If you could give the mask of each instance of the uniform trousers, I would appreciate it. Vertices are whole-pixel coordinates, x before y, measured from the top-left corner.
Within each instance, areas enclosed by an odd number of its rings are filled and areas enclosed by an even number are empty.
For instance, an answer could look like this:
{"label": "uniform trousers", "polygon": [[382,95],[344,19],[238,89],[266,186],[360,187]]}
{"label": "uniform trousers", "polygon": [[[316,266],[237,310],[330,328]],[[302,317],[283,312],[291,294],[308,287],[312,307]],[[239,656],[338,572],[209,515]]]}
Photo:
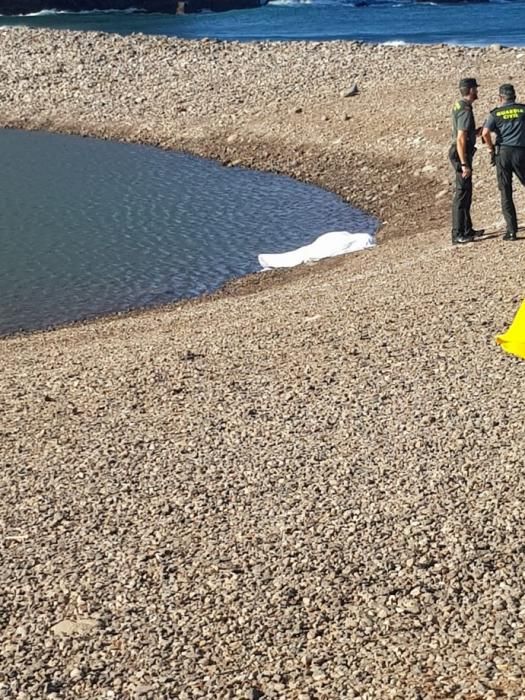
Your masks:
{"label": "uniform trousers", "polygon": [[453,239],[470,234],[472,230],[472,224],[470,212],[472,200],[472,176],[465,178],[462,174],[461,166],[457,158],[450,157],[450,159],[455,170],[455,189],[452,208],[452,235]]}
{"label": "uniform trousers", "polygon": [[513,175],[515,174],[521,183],[525,186],[525,148],[507,146],[501,145],[496,159],[497,179],[501,197],[502,212],[504,217],[508,233],[515,236],[518,227],[516,210],[513,200]]}

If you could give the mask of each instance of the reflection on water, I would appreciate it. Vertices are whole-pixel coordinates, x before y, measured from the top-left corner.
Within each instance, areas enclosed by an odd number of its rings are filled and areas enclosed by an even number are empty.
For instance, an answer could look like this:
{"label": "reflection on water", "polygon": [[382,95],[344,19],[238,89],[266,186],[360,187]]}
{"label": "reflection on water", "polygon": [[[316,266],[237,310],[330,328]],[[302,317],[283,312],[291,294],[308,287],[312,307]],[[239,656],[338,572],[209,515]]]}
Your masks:
{"label": "reflection on water", "polygon": [[153,148],[41,133],[0,130],[2,212],[0,222],[0,335],[20,329],[34,329],[100,314],[193,296],[218,287],[230,278],[258,270],[257,253],[277,252],[301,246],[324,231],[338,229],[374,231],[376,221],[345,205],[339,198],[320,189],[282,177],[235,168],[225,168],[213,162]]}

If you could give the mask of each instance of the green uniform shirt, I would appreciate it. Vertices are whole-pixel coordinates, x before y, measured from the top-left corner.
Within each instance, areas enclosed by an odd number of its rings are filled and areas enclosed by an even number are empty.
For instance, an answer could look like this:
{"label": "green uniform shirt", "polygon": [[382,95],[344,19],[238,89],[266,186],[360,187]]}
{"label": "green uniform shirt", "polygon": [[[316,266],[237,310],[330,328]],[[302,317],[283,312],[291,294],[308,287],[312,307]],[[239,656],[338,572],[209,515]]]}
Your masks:
{"label": "green uniform shirt", "polygon": [[496,143],[499,145],[513,147],[525,148],[525,105],[509,100],[502,105],[492,110],[486,121],[484,126],[497,135]]}
{"label": "green uniform shirt", "polygon": [[474,153],[476,138],[476,130],[472,104],[467,100],[461,99],[455,102],[452,112],[452,133],[453,145],[456,146],[458,131],[463,130],[467,132],[467,152],[470,156]]}

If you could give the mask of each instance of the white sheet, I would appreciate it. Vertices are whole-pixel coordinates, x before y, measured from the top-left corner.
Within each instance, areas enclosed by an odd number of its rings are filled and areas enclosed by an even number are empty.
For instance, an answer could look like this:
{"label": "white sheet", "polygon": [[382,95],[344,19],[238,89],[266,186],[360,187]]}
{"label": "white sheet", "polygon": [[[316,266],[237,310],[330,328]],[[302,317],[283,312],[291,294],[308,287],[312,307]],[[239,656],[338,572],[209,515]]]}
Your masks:
{"label": "white sheet", "polygon": [[259,254],[258,259],[259,263],[263,269],[293,267],[302,263],[313,262],[326,258],[364,249],[375,246],[375,240],[373,234],[363,233],[351,233],[347,231],[335,231],[323,234],[310,244],[291,251],[279,254]]}

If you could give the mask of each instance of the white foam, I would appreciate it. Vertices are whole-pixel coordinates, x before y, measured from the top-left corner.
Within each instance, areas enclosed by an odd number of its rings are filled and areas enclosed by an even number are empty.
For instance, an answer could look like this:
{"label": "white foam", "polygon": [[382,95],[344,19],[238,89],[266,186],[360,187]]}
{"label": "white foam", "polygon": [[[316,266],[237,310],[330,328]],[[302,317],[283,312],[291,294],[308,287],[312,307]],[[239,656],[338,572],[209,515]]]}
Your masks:
{"label": "white foam", "polygon": [[93,10],[88,10],[72,11],[48,9],[33,13],[28,13],[24,15],[15,15],[21,17],[37,17],[61,15],[73,14],[76,15],[103,14],[112,14],[116,13],[123,14],[130,14],[144,11],[137,8],[129,8],[122,10],[115,9]]}
{"label": "white foam", "polygon": [[[270,0],[269,4],[273,6],[287,6],[304,5],[308,5],[313,4],[313,0]],[[318,4],[320,3],[315,3]]]}
{"label": "white foam", "polygon": [[273,6],[293,6],[306,5],[327,6],[348,7],[352,7],[354,6],[352,2],[342,3],[338,0],[269,0],[269,4]]}
{"label": "white foam", "polygon": [[391,40],[383,42],[382,43],[381,45],[386,46],[406,46],[410,45],[404,40]]}

